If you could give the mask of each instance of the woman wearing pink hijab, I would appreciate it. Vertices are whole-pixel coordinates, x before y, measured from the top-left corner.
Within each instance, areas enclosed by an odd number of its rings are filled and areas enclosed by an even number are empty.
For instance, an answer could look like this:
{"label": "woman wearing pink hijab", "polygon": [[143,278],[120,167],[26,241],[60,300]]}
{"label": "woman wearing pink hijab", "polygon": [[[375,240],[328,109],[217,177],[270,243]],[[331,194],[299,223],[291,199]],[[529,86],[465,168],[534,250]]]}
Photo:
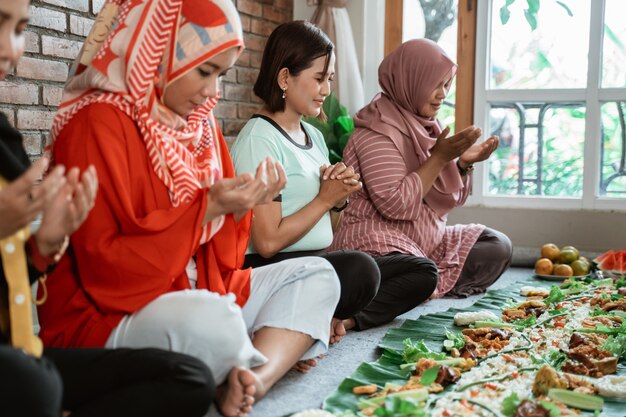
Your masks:
{"label": "woman wearing pink hijab", "polygon": [[502,233],[478,224],[447,226],[447,215],[454,208],[464,203],[470,191],[473,165],[487,159],[498,146],[498,136],[492,136],[480,144],[475,143],[483,132],[472,126],[448,138],[449,128],[443,128],[436,118],[458,67],[435,42],[425,39],[407,41],[384,59],[379,68],[379,82],[383,91],[355,115],[355,131],[344,151],[344,162],[361,175],[364,188],[352,196],[330,250],[351,249],[367,252],[374,256],[381,270],[381,283],[379,291],[373,302],[354,318],[356,329],[364,329],[384,323],[409,310],[430,297],[456,296],[461,297],[482,292],[498,278],[510,264],[512,249],[511,241]]}

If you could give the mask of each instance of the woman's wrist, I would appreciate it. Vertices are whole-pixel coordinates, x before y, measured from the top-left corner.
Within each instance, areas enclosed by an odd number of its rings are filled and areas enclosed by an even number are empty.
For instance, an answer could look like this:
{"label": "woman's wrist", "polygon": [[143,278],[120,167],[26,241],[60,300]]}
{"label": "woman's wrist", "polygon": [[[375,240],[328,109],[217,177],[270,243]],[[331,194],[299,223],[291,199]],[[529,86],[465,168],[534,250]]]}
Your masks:
{"label": "woman's wrist", "polygon": [[347,207],[349,203],[349,199],[347,197],[343,202],[331,208],[332,211],[336,212],[340,212],[342,211]]}
{"label": "woman's wrist", "polygon": [[50,269],[50,267],[58,263],[65,252],[69,244],[69,236],[65,235],[63,239],[54,242],[50,242],[39,239],[36,235],[28,241],[29,256],[33,265],[41,272],[44,273]]}
{"label": "woman's wrist", "polygon": [[460,174],[464,176],[472,172],[474,168],[474,165],[463,161],[460,157],[456,163],[458,169]]}

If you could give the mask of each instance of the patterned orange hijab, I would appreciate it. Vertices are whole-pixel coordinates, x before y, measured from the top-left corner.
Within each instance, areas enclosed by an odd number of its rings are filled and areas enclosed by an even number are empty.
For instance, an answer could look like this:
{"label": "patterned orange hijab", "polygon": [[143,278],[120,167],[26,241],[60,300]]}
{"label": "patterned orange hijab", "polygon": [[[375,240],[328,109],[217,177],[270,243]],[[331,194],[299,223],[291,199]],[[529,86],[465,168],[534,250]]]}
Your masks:
{"label": "patterned orange hijab", "polygon": [[[216,125],[212,110],[219,97],[211,98],[186,118],[181,117],[162,104],[163,92],[171,83],[212,57],[232,47],[243,50],[243,36],[239,17],[232,0],[107,0],[96,20],[75,63],[64,91],[63,101],[54,120],[50,140],[46,149],[50,151],[58,134],[79,110],[93,103],[109,103],[123,111],[136,122],[140,130],[155,172],[168,189],[173,207],[191,201],[199,189],[208,187],[221,177],[219,156],[215,155]],[[215,234],[217,228],[213,227],[209,235]]]}

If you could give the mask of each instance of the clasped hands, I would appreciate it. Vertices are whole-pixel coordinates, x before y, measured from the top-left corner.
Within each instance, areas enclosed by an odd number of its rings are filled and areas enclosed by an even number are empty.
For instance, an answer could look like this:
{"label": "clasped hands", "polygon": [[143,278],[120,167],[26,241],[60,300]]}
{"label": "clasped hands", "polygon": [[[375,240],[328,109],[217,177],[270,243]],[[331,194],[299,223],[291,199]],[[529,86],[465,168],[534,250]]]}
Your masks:
{"label": "clasped hands", "polygon": [[268,157],[259,164],[254,177],[248,173],[229,178],[224,178],[212,184],[207,195],[208,204],[205,216],[205,223],[221,215],[232,213],[237,222],[254,206],[271,202],[286,185],[286,175],[284,169],[279,161],[274,161]]}
{"label": "clasped hands", "polygon": [[0,193],[0,237],[5,237],[13,234],[33,221],[42,214],[41,224],[35,235],[38,251],[45,257],[61,257],[67,245],[67,238],[84,222],[94,205],[98,186],[98,181],[95,168],[91,166],[81,174],[78,168],[72,168],[66,174],[64,166],[60,165],[55,167],[43,180],[39,185],[35,185],[36,181],[42,176],[48,165],[49,161],[47,157],[42,157],[33,164],[25,173],[5,187]]}
{"label": "clasped hands", "polygon": [[483,161],[489,158],[492,153],[497,149],[499,142],[498,136],[493,135],[481,143],[476,143],[482,134],[482,129],[471,126],[454,135],[449,137],[450,128],[446,127],[437,138],[436,144],[431,150],[431,156],[439,158],[445,163],[458,158],[459,166],[464,170],[475,163]]}
{"label": "clasped hands", "polygon": [[328,210],[334,207],[338,208],[344,206],[347,200],[352,193],[359,191],[362,187],[359,174],[355,172],[354,168],[346,165],[342,162],[332,165],[322,165],[320,168],[320,190],[318,196],[320,198],[329,205]]}

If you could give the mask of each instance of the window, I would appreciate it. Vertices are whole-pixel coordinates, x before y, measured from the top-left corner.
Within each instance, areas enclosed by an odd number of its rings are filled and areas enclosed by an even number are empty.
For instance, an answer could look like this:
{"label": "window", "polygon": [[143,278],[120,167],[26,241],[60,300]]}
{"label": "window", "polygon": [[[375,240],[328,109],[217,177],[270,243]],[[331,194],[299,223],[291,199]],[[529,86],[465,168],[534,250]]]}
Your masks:
{"label": "window", "polygon": [[626,104],[626,18],[626,2],[622,0],[516,0],[491,0],[477,2],[477,26],[475,96],[475,122],[501,137],[500,147],[487,163],[480,164],[475,175],[474,193],[469,203],[497,206],[626,210],[626,137],[625,126]]}

